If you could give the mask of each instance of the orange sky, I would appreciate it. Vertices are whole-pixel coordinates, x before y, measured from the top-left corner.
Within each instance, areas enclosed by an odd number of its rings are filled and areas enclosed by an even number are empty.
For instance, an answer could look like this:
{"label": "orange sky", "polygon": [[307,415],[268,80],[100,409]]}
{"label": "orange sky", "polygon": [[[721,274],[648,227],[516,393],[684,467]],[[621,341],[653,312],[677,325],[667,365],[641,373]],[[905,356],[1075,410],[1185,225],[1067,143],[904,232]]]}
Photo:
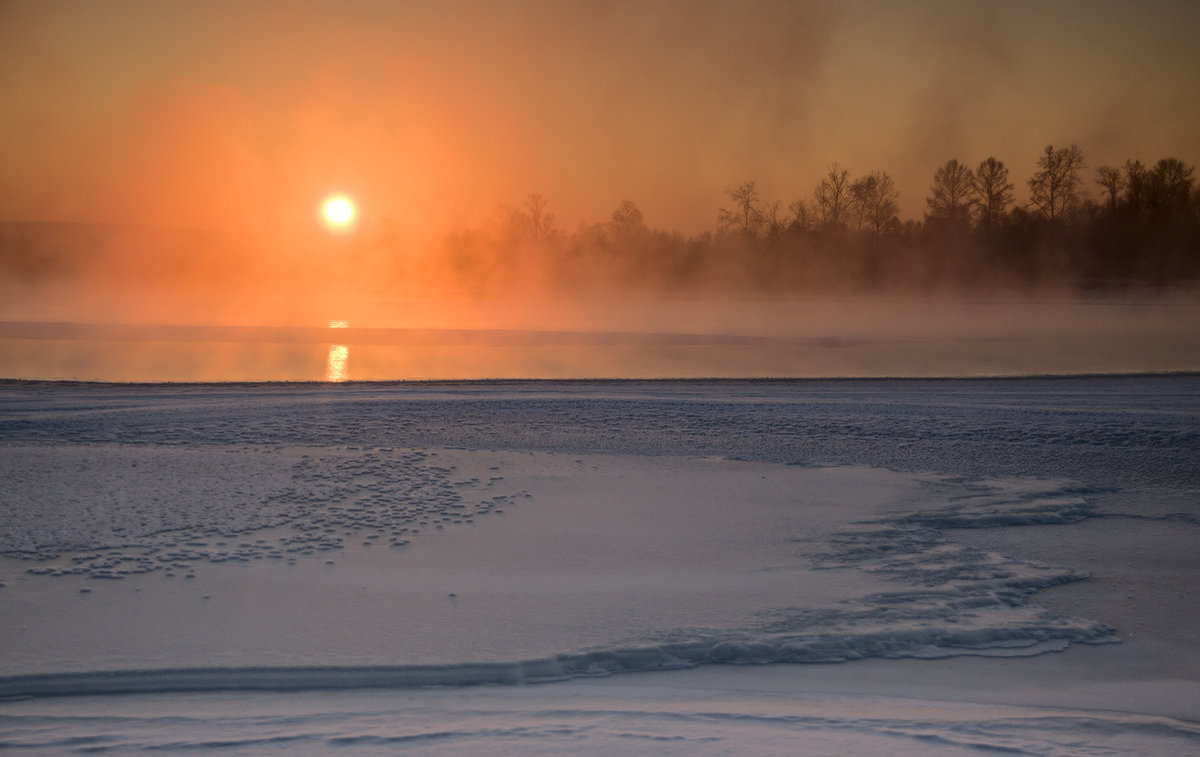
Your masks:
{"label": "orange sky", "polygon": [[692,233],[712,228],[726,189],[753,178],[766,199],[810,198],[817,179],[834,160],[856,175],[880,168],[894,175],[902,192],[902,216],[919,217],[934,169],[952,156],[973,165],[992,154],[1009,164],[1020,192],[1043,145],[1077,142],[1090,166],[1175,156],[1192,165],[1200,159],[1200,44],[1200,2],[654,2],[289,2],[0,0],[0,220],[111,221],[263,232],[293,229],[312,222],[323,195],[342,191],[358,199],[362,224],[391,223],[418,235],[479,224],[502,202],[518,205],[532,191],[547,196],[562,228],[605,219],[622,198],[639,203],[649,225]]}

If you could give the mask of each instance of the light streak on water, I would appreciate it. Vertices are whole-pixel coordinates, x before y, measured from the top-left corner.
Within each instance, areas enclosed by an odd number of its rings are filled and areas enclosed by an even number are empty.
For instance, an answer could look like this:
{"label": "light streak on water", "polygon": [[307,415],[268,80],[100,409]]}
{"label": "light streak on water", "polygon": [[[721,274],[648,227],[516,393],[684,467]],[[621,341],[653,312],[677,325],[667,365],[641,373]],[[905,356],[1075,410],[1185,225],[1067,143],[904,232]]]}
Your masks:
{"label": "light streak on water", "polygon": [[[340,382],[348,380],[349,346],[344,344],[330,344],[329,349],[325,374],[325,382]],[[348,328],[348,322],[334,320],[329,322],[329,328],[334,329],[343,329]]]}

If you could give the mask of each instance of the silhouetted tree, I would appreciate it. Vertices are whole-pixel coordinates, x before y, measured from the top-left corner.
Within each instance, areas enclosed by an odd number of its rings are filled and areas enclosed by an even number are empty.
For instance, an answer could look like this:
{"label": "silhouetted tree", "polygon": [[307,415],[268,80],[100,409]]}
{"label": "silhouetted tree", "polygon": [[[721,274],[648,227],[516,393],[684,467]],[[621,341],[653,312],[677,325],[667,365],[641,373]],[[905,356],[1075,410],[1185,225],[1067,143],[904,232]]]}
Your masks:
{"label": "silhouetted tree", "polygon": [[531,193],[528,197],[526,203],[526,217],[531,238],[535,242],[543,241],[549,234],[553,226],[555,218],[553,214],[544,212],[549,200],[538,193]]}
{"label": "silhouetted tree", "polygon": [[896,216],[898,209],[899,192],[895,187],[894,182],[886,172],[876,171],[854,182],[852,192],[861,226],[866,228],[878,239],[884,230],[897,221]]}
{"label": "silhouetted tree", "polygon": [[758,204],[758,197],[755,181],[746,182],[727,192],[736,205],[732,211],[722,208],[718,210],[718,227],[724,231],[733,231],[751,239],[757,238],[764,222],[764,212]]}
{"label": "silhouetted tree", "polygon": [[622,200],[616,209],[611,213],[609,225],[614,237],[622,243],[627,243],[643,235],[646,229],[643,214],[636,204],[628,200]]}
{"label": "silhouetted tree", "polygon": [[991,227],[1004,216],[1008,207],[1013,201],[1013,184],[1008,181],[1008,169],[1002,161],[990,157],[981,162],[973,174],[972,188],[979,225],[985,229]]}
{"label": "silhouetted tree", "polygon": [[970,210],[974,200],[974,176],[970,169],[959,163],[957,159],[951,159],[935,172],[930,196],[926,198],[929,219],[935,221],[953,225],[968,225],[970,218]]}
{"label": "silhouetted tree", "polygon": [[1126,208],[1133,217],[1140,217],[1146,212],[1149,180],[1149,173],[1140,160],[1127,160],[1125,164],[1125,172],[1124,183],[1125,195],[1124,199]]}
{"label": "silhouetted tree", "polygon": [[1164,158],[1156,163],[1149,173],[1149,204],[1151,212],[1155,217],[1177,219],[1186,214],[1194,185],[1194,167],[1186,166],[1181,160],[1174,158]]}
{"label": "silhouetted tree", "polygon": [[828,173],[818,184],[814,191],[818,220],[822,228],[836,231],[844,226],[846,217],[854,201],[851,192],[851,184],[848,170],[840,169],[836,163],[829,168]]}
{"label": "silhouetted tree", "polygon": [[1097,170],[1097,184],[1103,188],[1106,199],[1106,206],[1110,213],[1116,210],[1124,183],[1120,169],[1110,166],[1100,166]]}
{"label": "silhouetted tree", "polygon": [[1031,204],[1048,220],[1058,220],[1077,208],[1080,202],[1080,181],[1079,173],[1083,166],[1083,153],[1076,144],[1066,148],[1055,149],[1051,144],[1047,146],[1038,161],[1038,171],[1028,180]]}
{"label": "silhouetted tree", "polygon": [[[1013,208],[1013,187],[1006,164],[990,156],[972,170],[952,159],[935,170],[924,219],[899,223],[897,216],[899,194],[891,177],[879,170],[852,181],[849,172],[833,164],[814,188],[811,200],[763,202],[752,180],[727,191],[732,203],[717,212],[718,231],[691,238],[647,227],[638,205],[624,199],[602,223],[581,224],[572,235],[554,230],[547,199],[534,193],[518,208],[503,205],[484,229],[463,232],[447,239],[447,266],[468,286],[511,286],[533,269],[564,287],[755,287],[767,292],[808,287],[1062,286],[1111,289],[1127,286],[1168,286],[1200,277],[1200,191],[1193,167],[1167,157],[1148,167],[1135,160],[1095,170],[1101,205],[1082,199],[1083,152],[1075,144],[1065,149],[1044,148],[1029,184],[1031,199],[1027,206]],[[12,244],[0,233],[0,273],[14,268],[4,256]],[[967,223],[971,215],[977,220],[973,231]],[[840,233],[848,227],[859,233]]]}
{"label": "silhouetted tree", "polygon": [[789,204],[788,209],[791,215],[791,219],[788,223],[788,229],[794,233],[800,233],[808,231],[814,226],[814,218],[816,214],[811,205],[802,199],[798,199]]}
{"label": "silhouetted tree", "polygon": [[781,213],[783,203],[779,200],[775,200],[766,204],[763,210],[763,218],[766,237],[769,240],[777,240],[782,236],[787,224],[786,219]]}

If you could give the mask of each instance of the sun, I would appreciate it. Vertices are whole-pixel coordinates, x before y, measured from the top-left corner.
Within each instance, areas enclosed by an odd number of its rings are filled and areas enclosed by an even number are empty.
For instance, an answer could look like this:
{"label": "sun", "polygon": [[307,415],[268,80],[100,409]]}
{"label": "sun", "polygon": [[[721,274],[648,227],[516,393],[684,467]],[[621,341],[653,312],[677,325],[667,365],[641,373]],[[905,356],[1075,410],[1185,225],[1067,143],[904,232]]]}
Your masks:
{"label": "sun", "polygon": [[351,200],[343,196],[335,196],[327,199],[323,205],[323,217],[328,224],[335,228],[345,228],[353,221],[355,214],[355,207]]}

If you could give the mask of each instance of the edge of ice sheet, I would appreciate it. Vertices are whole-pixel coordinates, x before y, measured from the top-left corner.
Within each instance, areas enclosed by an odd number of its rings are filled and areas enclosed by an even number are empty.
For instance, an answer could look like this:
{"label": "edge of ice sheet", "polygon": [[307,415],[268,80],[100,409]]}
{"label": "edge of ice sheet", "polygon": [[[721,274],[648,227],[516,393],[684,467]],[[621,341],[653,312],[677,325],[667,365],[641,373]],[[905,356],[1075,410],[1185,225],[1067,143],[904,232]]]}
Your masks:
{"label": "edge of ice sheet", "polygon": [[923,634],[882,631],[832,641],[826,637],[807,640],[785,637],[736,640],[715,638],[634,648],[588,651],[517,662],[438,665],[205,668],[115,671],[23,675],[0,678],[0,699],[31,697],[249,690],[288,691],[324,689],[407,688],[529,684],[626,673],[685,669],[707,664],[752,664],[838,662],[868,657],[936,657],[964,655],[1033,655],[1064,649],[1069,642],[1100,643],[1111,641],[1098,625],[1090,632],[1084,630],[1067,641],[1052,632],[1002,635],[997,638],[980,638],[969,632],[958,638],[949,638],[943,629]]}

